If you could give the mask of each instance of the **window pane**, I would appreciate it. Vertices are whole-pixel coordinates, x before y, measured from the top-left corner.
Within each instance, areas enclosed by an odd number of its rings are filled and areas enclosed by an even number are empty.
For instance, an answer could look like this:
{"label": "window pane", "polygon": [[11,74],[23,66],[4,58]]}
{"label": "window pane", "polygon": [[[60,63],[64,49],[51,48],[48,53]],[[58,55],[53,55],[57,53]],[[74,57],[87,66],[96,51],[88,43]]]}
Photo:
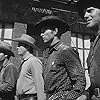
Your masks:
{"label": "window pane", "polygon": [[72,47],[76,47],[76,37],[71,37],[71,45]]}
{"label": "window pane", "polygon": [[87,69],[88,68],[87,65],[86,61],[89,53],[89,50],[86,50],[84,51],[85,55],[85,68]]}
{"label": "window pane", "polygon": [[[81,62],[83,67],[87,68],[87,65],[86,60],[89,52],[90,46],[90,36],[88,35],[83,35],[75,33],[71,34],[72,37],[71,38],[72,42],[71,40],[71,46],[75,48],[77,49],[75,50],[78,50]],[[83,51],[84,51],[84,52],[83,53]],[[84,54],[84,55],[83,56],[83,54]]]}
{"label": "window pane", "polygon": [[84,40],[84,47],[90,49],[90,39],[86,40]]}
{"label": "window pane", "polygon": [[78,49],[79,55],[82,65],[83,65],[83,50]]}
{"label": "window pane", "polygon": [[4,38],[11,39],[12,39],[12,29],[5,29]]}
{"label": "window pane", "polygon": [[82,35],[78,35],[78,46],[79,48],[83,48],[83,42]]}

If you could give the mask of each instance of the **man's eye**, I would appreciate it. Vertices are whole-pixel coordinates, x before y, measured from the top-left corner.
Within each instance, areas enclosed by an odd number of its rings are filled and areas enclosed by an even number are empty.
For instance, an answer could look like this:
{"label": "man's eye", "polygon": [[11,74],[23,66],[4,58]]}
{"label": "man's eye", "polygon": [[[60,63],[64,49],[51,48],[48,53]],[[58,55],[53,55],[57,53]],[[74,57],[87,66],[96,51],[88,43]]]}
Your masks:
{"label": "man's eye", "polygon": [[87,10],[88,13],[92,12],[90,11],[92,10]]}
{"label": "man's eye", "polygon": [[94,11],[94,9],[88,9],[87,12],[89,13],[93,13]]}

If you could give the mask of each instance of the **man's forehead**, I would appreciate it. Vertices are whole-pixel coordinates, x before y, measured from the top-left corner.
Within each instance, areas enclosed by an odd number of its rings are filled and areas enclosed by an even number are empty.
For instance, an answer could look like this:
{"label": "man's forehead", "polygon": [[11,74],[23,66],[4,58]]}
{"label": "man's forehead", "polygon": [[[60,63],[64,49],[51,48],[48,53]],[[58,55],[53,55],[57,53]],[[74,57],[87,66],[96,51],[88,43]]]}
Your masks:
{"label": "man's forehead", "polygon": [[87,10],[98,9],[100,8],[93,7],[91,6],[92,7],[87,7],[86,11]]}
{"label": "man's forehead", "polygon": [[85,10],[84,8],[84,12],[89,12],[93,10],[96,11],[100,11],[100,9],[95,7],[91,7],[93,6],[89,7],[88,6]]}

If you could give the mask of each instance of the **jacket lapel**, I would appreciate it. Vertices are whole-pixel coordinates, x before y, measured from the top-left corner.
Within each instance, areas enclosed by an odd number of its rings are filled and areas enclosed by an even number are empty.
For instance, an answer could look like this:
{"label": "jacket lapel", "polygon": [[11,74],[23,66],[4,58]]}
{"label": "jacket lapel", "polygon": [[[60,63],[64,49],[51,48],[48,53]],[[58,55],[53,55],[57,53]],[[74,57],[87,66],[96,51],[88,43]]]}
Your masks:
{"label": "jacket lapel", "polygon": [[100,37],[100,35],[98,35],[95,40],[92,47],[91,48],[87,59],[87,63],[88,67],[89,67],[93,58],[94,52],[95,49],[94,49]]}

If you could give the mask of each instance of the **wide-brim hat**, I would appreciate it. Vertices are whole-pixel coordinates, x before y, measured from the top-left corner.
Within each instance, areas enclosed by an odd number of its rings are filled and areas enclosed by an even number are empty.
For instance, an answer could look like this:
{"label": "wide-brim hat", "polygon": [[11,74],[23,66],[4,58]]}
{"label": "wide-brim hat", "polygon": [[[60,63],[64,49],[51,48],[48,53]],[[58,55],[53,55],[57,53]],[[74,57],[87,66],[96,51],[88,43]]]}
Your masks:
{"label": "wide-brim hat", "polygon": [[41,31],[41,30],[44,26],[48,27],[46,26],[51,27],[58,28],[59,32],[59,34],[62,34],[68,31],[69,30],[69,26],[65,21],[61,19],[57,16],[50,15],[52,16],[46,16],[42,17],[42,19],[40,21],[36,23],[34,27],[35,33],[36,35],[40,35]]}
{"label": "wide-brim hat", "polygon": [[12,40],[14,41],[26,44],[37,50],[39,50],[39,48],[34,44],[36,44],[36,40],[32,37],[26,34],[21,34],[23,35],[19,38],[16,38]]}
{"label": "wide-brim hat", "polygon": [[100,8],[100,0],[79,0],[77,3],[77,10],[79,14],[82,18],[84,17],[85,9],[89,7],[91,7]]}
{"label": "wide-brim hat", "polygon": [[9,43],[1,41],[0,42],[0,54],[1,52],[7,55],[15,57],[14,53],[11,51],[12,47]]}

